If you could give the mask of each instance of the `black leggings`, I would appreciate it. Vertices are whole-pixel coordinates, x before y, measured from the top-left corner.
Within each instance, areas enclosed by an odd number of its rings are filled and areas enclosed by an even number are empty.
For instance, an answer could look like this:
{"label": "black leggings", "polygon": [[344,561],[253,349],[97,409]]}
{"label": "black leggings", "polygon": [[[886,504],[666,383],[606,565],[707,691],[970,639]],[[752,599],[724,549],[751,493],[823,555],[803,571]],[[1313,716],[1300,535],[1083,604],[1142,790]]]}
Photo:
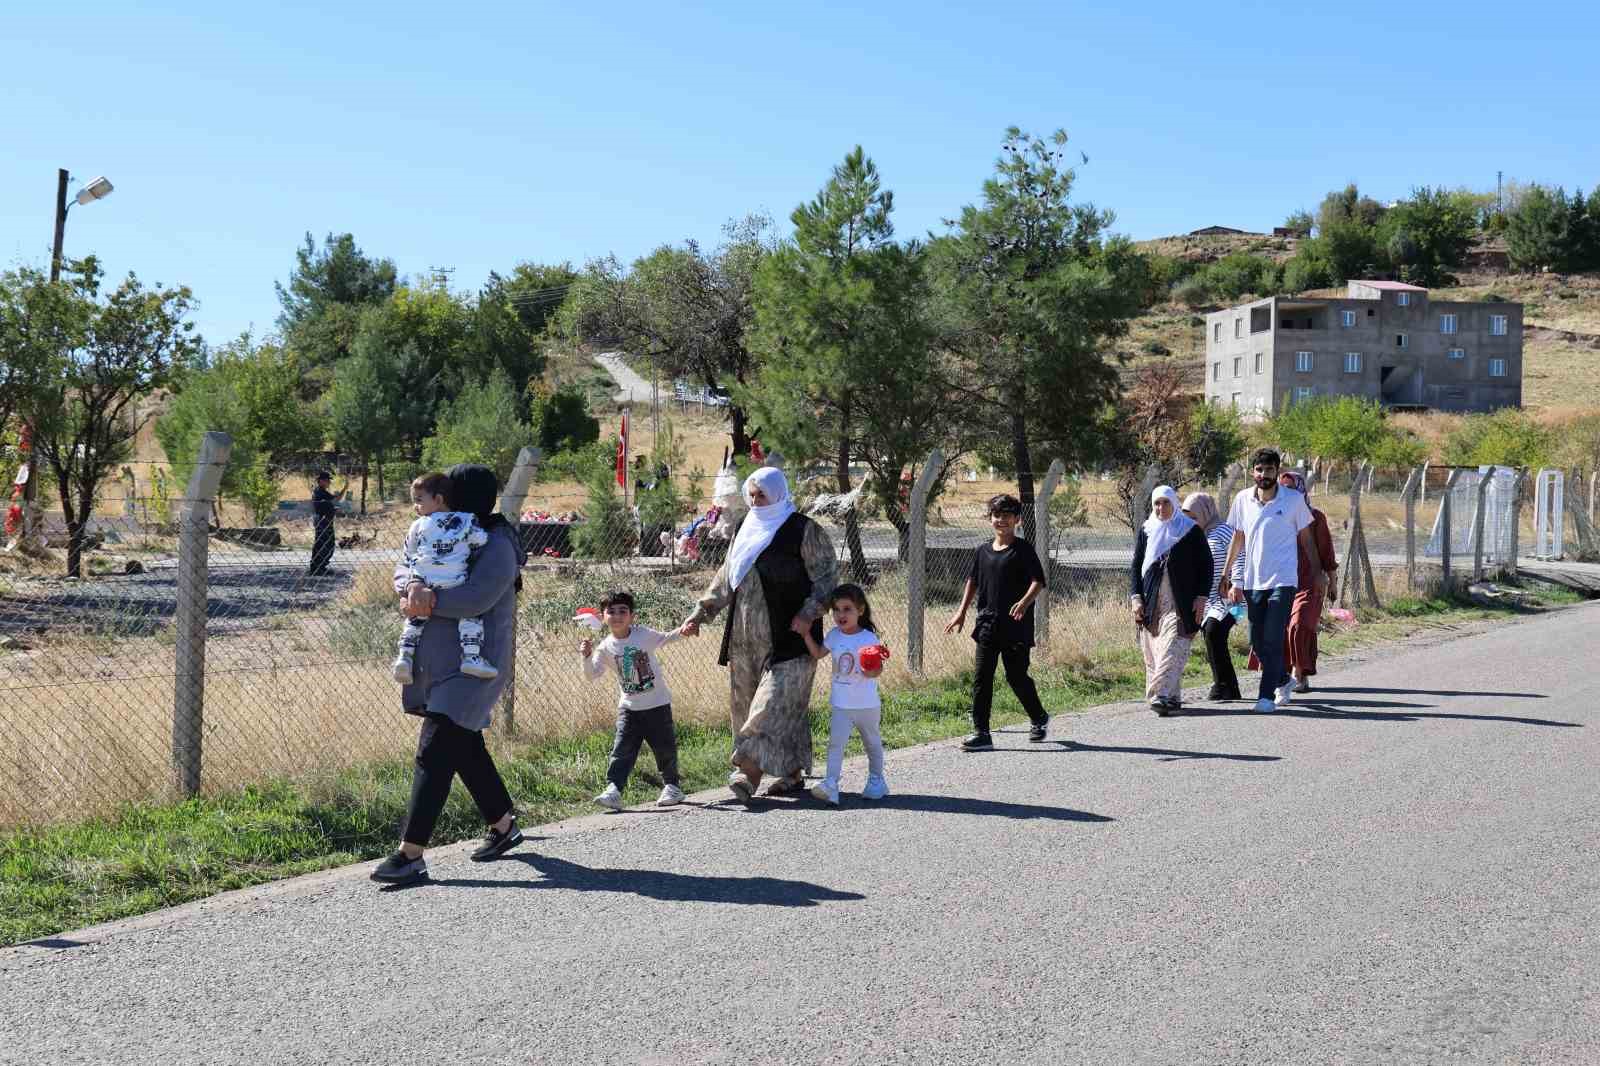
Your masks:
{"label": "black leggings", "polygon": [[454,776],[459,774],[485,821],[492,825],[513,809],[512,800],[486,746],[481,732],[462,728],[442,714],[428,714],[424,718],[420,733],[410,803],[402,840],[407,843],[425,847],[429,842],[439,816],[445,805]]}
{"label": "black leggings", "polygon": [[1202,628],[1207,659],[1212,672],[1214,699],[1225,695],[1240,698],[1239,684],[1228,643],[1229,634],[1235,622],[1231,615],[1226,615],[1222,619],[1208,618],[1204,621]]}
{"label": "black leggings", "polygon": [[1003,662],[1007,682],[1033,724],[1043,724],[1048,718],[1029,672],[1031,648],[1024,645],[1014,645],[1002,648],[980,643],[977,647],[973,688],[972,722],[976,733],[989,733],[994,680],[997,665]]}

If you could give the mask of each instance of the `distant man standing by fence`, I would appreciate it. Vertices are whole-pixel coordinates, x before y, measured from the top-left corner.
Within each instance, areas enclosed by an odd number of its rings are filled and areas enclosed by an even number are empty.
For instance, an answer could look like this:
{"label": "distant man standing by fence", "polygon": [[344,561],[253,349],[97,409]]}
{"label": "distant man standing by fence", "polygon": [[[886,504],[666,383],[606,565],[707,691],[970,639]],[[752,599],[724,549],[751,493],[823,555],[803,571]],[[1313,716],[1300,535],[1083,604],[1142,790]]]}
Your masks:
{"label": "distant man standing by fence", "polygon": [[1242,597],[1247,604],[1251,644],[1262,666],[1256,711],[1271,712],[1290,703],[1295,686],[1285,667],[1287,629],[1292,605],[1298,590],[1299,552],[1303,551],[1311,565],[1314,586],[1319,594],[1325,591],[1327,579],[1311,529],[1314,520],[1302,494],[1278,484],[1281,461],[1278,452],[1264,447],[1252,456],[1253,488],[1240,491],[1233,500],[1227,520],[1235,532],[1223,569],[1221,593],[1237,602],[1232,574],[1235,560],[1243,554],[1244,566]]}
{"label": "distant man standing by fence", "polygon": [[335,546],[334,522],[336,497],[330,490],[332,474],[324,469],[316,474],[316,486],[312,495],[313,529],[313,543],[309,567],[307,572],[309,576],[323,576],[328,573]]}

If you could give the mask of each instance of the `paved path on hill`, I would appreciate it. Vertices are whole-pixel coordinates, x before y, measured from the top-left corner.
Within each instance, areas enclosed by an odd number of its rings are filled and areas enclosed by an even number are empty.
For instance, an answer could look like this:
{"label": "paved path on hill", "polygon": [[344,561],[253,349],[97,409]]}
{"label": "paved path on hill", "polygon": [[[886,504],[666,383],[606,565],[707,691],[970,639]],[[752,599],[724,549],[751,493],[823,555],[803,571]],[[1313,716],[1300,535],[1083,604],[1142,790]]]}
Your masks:
{"label": "paved path on hill", "polygon": [[891,800],[829,808],[773,802],[753,812],[716,806],[589,818],[552,828],[506,861],[474,866],[458,847],[434,853],[434,884],[386,893],[347,870],[0,955],[0,1062],[9,1063],[793,1063],[1595,1063],[1600,1055],[1600,700],[1600,604],[1517,623],[1440,636],[1333,664],[1289,713],[1253,716],[1236,704],[1165,721],[1127,704],[1056,722],[1044,747],[1008,730],[995,754],[964,755],[949,742],[890,754]]}

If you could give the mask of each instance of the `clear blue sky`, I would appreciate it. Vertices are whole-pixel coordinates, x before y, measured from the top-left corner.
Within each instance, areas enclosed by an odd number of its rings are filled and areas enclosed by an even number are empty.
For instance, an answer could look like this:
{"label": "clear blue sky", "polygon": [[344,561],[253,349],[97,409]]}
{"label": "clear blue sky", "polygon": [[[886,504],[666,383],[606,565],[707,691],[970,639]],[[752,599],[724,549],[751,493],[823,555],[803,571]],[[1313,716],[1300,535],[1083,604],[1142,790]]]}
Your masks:
{"label": "clear blue sky", "polygon": [[920,236],[976,197],[1008,124],[1043,133],[1064,126],[1092,161],[1080,171],[1080,196],[1117,211],[1119,230],[1140,239],[1216,224],[1263,229],[1350,179],[1381,200],[1423,183],[1492,188],[1497,168],[1514,178],[1591,187],[1600,181],[1600,18],[1591,1],[1319,4],[1315,13],[1276,3],[1075,4],[779,3],[254,4],[78,2],[70,5],[10,4],[0,16],[0,85],[5,103],[0,172],[0,264],[48,263],[56,167],[68,167],[79,184],[103,172],[117,185],[110,200],[70,210],[67,254],[99,253],[111,274],[192,286],[201,304],[196,320],[210,341],[272,328],[278,310],[272,281],[286,277],[302,234],[350,231],[367,251],[393,258],[405,275],[453,266],[453,286],[468,290],[520,260],[576,262],[610,251],[625,259],[690,236],[714,244],[726,218],[764,209],[783,222],[853,144],[863,144],[896,194],[898,232]]}

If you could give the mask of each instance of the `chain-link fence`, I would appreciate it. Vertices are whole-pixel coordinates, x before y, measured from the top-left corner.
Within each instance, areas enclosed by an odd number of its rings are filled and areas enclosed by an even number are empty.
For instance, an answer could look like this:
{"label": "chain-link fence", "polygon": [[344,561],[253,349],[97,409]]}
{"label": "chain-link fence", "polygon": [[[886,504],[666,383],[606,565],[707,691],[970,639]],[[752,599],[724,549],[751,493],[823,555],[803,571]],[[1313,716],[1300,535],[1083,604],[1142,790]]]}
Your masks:
{"label": "chain-link fence", "polygon": [[[66,531],[58,516],[47,523],[45,555],[0,554],[0,825],[43,823],[97,814],[129,802],[151,801],[405,758],[415,745],[415,721],[401,713],[391,669],[401,628],[393,582],[408,525],[410,470],[396,467],[366,481],[333,470],[332,557],[318,556],[319,521],[311,505],[317,459],[224,486],[225,439],[176,477],[161,465],[136,463],[105,488],[87,529],[81,577],[62,576]],[[494,726],[497,742],[544,740],[606,728],[615,714],[614,683],[583,679],[572,615],[614,587],[634,592],[640,623],[670,629],[687,617],[725,554],[731,518],[716,484],[675,480],[675,517],[652,509],[649,485],[607,498],[569,485],[528,484],[535,456],[526,451],[501,500],[529,551],[518,607],[514,662],[495,665],[514,674]],[[991,536],[986,502],[995,493],[1016,493],[1016,480],[930,458],[920,477],[903,482],[893,515],[869,491],[832,497],[832,477],[792,471],[797,498],[834,538],[842,579],[862,582],[892,657],[885,678],[891,688],[971,668],[970,631],[945,633],[978,546]],[[1072,666],[1108,646],[1131,645],[1126,572],[1132,545],[1128,500],[1147,490],[1104,478],[1062,479],[1058,468],[1034,475],[1041,502],[1024,526],[1048,559],[1050,589],[1039,610],[1039,658]],[[1404,567],[1408,511],[1418,565],[1444,491],[1433,472],[1427,497],[1403,498],[1404,482],[1360,484],[1362,521],[1375,569]],[[679,720],[721,724],[728,714],[727,674],[715,664],[723,617],[697,640],[674,645],[661,656]],[[1348,546],[1349,478],[1319,487],[1314,502],[1328,513],[1343,560]],[[1522,556],[1532,550],[1531,502],[1523,498]],[[818,672],[817,699],[825,699],[826,672]]]}

